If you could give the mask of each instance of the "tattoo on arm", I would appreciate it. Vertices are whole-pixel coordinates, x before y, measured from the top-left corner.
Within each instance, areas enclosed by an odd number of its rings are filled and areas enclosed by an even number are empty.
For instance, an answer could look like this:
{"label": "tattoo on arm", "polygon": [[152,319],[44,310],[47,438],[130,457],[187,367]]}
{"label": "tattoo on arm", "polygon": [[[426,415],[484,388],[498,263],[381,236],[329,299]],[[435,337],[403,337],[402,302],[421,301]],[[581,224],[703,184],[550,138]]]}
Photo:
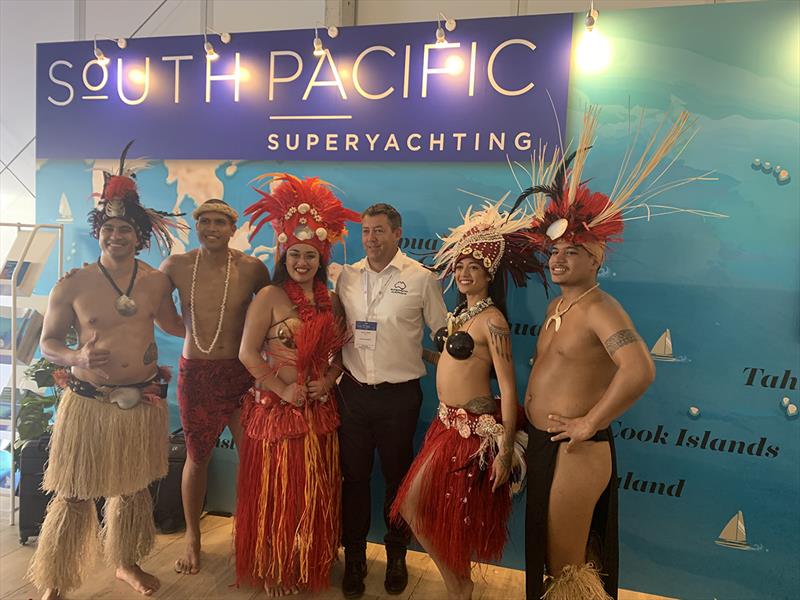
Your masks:
{"label": "tattoo on arm", "polygon": [[609,355],[612,356],[617,350],[626,345],[640,341],[642,341],[640,337],[634,329],[624,329],[615,333],[605,340],[604,345]]}
{"label": "tattoo on arm", "polygon": [[509,362],[512,360],[511,345],[511,334],[509,329],[495,326],[490,322],[487,323],[490,334],[490,338],[491,344],[500,357]]}
{"label": "tattoo on arm", "polygon": [[143,359],[145,365],[147,365],[156,362],[158,357],[158,351],[155,342],[151,342],[145,351]]}
{"label": "tattoo on arm", "polygon": [[468,401],[463,407],[467,411],[473,414],[494,414],[497,410],[497,402],[492,396],[479,396]]}

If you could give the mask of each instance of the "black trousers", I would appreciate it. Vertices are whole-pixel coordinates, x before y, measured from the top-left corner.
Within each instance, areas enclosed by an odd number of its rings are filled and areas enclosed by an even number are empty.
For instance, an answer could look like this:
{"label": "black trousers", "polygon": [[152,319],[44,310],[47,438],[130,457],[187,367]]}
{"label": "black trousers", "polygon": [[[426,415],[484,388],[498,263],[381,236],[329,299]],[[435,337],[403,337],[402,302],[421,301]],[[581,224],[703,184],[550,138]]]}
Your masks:
{"label": "black trousers", "polygon": [[422,401],[422,393],[419,379],[396,384],[365,385],[355,380],[346,372],[339,383],[341,422],[339,434],[343,482],[342,510],[343,522],[342,538],[346,560],[366,560],[366,541],[371,519],[371,500],[370,481],[375,452],[377,448],[386,489],[384,501],[384,518],[388,532],[384,538],[387,556],[391,558],[404,556],[411,536],[408,526],[404,524],[398,526],[389,522],[388,514],[399,487],[413,460],[413,437],[416,429]]}

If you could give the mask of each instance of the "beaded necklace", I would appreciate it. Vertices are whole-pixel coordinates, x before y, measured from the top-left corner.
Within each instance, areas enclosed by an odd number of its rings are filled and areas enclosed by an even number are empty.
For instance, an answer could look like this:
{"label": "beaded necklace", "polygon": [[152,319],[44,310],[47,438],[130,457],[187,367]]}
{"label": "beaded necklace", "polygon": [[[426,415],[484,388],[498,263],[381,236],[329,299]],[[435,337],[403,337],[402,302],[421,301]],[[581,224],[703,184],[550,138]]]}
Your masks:
{"label": "beaded necklace", "polygon": [[193,269],[190,296],[190,308],[192,331],[192,336],[195,344],[198,349],[205,354],[210,354],[216,344],[221,333],[223,320],[227,299],[230,276],[232,252],[228,250],[227,262],[223,296],[216,331],[212,340],[207,349],[202,346],[198,338],[196,321],[195,316],[195,296],[197,273],[201,251],[198,249]]}

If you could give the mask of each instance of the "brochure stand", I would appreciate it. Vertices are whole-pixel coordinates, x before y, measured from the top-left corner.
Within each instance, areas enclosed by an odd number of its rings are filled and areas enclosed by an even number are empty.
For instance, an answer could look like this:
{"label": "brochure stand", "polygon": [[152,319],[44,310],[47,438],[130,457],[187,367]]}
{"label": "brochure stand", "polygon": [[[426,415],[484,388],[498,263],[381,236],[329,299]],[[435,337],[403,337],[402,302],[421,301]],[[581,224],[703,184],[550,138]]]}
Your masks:
{"label": "brochure stand", "polygon": [[11,456],[10,471],[10,487],[0,489],[0,499],[3,509],[7,509],[3,497],[8,495],[9,524],[14,526],[16,514],[15,477],[16,468],[13,451],[17,430],[17,394],[20,381],[17,370],[19,356],[17,322],[18,309],[22,304],[38,309],[43,315],[47,297],[32,296],[32,291],[52,252],[54,244],[57,239],[58,277],[63,274],[64,256],[63,239],[63,224],[38,224],[0,223],[0,228],[16,228],[17,237],[3,264],[0,273],[0,297],[11,297],[10,338],[11,345],[10,360],[10,378],[4,371],[0,385],[10,387],[10,452]]}

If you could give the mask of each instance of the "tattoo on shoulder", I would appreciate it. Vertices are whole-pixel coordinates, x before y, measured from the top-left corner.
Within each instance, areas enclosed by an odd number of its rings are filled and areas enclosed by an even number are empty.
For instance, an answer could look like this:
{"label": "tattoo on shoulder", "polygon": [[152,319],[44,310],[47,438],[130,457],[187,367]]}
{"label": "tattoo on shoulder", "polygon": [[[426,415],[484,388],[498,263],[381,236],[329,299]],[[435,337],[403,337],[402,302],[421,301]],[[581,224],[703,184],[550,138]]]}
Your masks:
{"label": "tattoo on shoulder", "polygon": [[497,408],[497,402],[492,396],[481,396],[472,399],[464,405],[464,409],[469,412],[475,414],[492,414],[496,412]]}
{"label": "tattoo on shoulder", "polygon": [[617,332],[612,335],[605,340],[604,345],[608,353],[612,356],[617,350],[626,345],[640,341],[642,341],[641,338],[635,330],[631,329],[625,329]]}
{"label": "tattoo on shoulder", "polygon": [[143,359],[145,365],[147,365],[156,362],[158,357],[158,351],[155,342],[151,342],[145,351]]}
{"label": "tattoo on shoulder", "polygon": [[494,348],[501,358],[508,361],[512,361],[511,342],[511,333],[509,329],[505,327],[499,327],[489,322],[487,324],[490,335],[490,341],[493,348]]}

